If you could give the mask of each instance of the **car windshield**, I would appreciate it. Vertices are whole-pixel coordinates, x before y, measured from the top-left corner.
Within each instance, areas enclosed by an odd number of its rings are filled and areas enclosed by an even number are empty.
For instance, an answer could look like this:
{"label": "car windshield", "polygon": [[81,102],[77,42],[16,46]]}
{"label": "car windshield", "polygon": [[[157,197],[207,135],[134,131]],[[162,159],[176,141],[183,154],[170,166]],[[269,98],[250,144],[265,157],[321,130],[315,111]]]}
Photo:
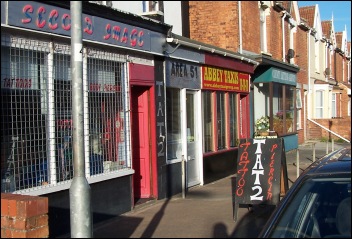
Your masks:
{"label": "car windshield", "polygon": [[331,176],[328,178],[310,178],[305,181],[300,188],[297,189],[296,194],[285,208],[277,222],[274,229],[269,237],[284,238],[291,238],[324,237],[328,238],[337,237],[351,237],[351,177],[339,177]]}

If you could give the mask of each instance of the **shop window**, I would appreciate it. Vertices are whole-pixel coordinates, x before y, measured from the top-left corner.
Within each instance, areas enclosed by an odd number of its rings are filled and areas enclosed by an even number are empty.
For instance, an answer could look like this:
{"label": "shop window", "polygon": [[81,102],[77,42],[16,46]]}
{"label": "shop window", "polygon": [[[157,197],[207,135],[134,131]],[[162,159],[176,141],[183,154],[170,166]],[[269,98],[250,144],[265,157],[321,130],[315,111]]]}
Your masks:
{"label": "shop window", "polygon": [[[1,97],[2,107],[0,120],[1,140],[1,160],[2,192],[11,192],[70,180],[73,176],[72,126],[72,89],[70,55],[70,46],[57,44],[50,50],[52,43],[18,37],[2,36],[1,55]],[[86,155],[87,175],[101,174],[108,172],[130,167],[130,146],[126,140],[130,137],[126,121],[130,120],[126,110],[129,100],[125,93],[124,78],[124,65],[125,59],[116,54],[95,51],[95,56],[90,55],[87,64],[83,66],[84,72],[83,78],[84,84],[84,142]]]}
{"label": "shop window", "polygon": [[230,132],[229,138],[230,136],[230,147],[236,147],[238,142],[237,133],[237,94],[235,93],[229,93],[229,115],[230,124],[229,126]]}
{"label": "shop window", "polygon": [[202,91],[203,117],[203,125],[204,147],[204,153],[208,153],[215,152],[219,150],[222,150],[237,146],[238,140],[238,131],[237,110],[238,112],[237,103],[237,94],[233,93],[216,91]]}
{"label": "shop window", "polygon": [[170,160],[181,159],[182,150],[181,133],[181,122],[180,99],[180,89],[166,88],[166,100],[167,108],[166,106],[167,116],[167,159]]}
{"label": "shop window", "polygon": [[206,91],[202,93],[203,99],[203,122],[204,148],[204,152],[210,152],[214,151],[214,142],[213,144],[214,136],[214,124],[213,122],[214,116],[212,104],[213,104],[212,99],[212,92]]}
{"label": "shop window", "polygon": [[273,123],[272,128],[278,135],[282,135],[296,131],[295,120],[294,119],[295,96],[296,94],[295,87],[291,86],[274,83],[273,86]]}
{"label": "shop window", "polygon": [[[24,49],[24,39],[11,39],[2,36],[1,57],[1,115],[0,119],[1,143],[1,176],[2,180],[1,189],[2,192],[10,192],[40,185],[48,180],[46,150],[46,116],[42,113],[40,79],[42,72],[45,68],[45,55],[37,46],[37,50]],[[34,42],[27,42],[31,44]]]}
{"label": "shop window", "polygon": [[90,175],[94,175],[115,170],[129,167],[130,162],[127,159],[127,150],[125,121],[126,117],[124,109],[124,104],[122,80],[122,63],[109,60],[102,60],[104,52],[96,52],[96,54],[88,59],[88,107],[89,129],[89,163]]}
{"label": "shop window", "polygon": [[[53,68],[54,100],[53,104],[49,104],[49,108],[48,113],[50,116],[54,115],[55,121],[55,131],[56,161],[56,173],[57,181],[65,181],[73,178],[73,159],[72,136],[72,92],[71,71],[70,48],[67,46],[60,46],[56,45],[56,50],[53,59]],[[49,85],[51,82],[48,82]]]}
{"label": "shop window", "polygon": [[225,149],[226,145],[226,129],[225,106],[225,93],[223,92],[216,92],[216,97],[217,113],[216,117],[217,123],[217,148],[218,150],[223,149]]}

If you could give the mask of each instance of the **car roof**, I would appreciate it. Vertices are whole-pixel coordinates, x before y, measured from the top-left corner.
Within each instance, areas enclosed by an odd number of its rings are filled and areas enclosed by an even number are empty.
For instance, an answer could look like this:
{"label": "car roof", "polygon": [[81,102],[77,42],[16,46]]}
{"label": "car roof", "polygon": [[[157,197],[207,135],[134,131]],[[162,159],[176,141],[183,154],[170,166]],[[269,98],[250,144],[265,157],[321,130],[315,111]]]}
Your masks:
{"label": "car roof", "polygon": [[310,165],[302,174],[305,174],[305,176],[311,176],[319,174],[332,173],[351,173],[351,147],[349,146],[334,151],[324,156],[315,162]]}

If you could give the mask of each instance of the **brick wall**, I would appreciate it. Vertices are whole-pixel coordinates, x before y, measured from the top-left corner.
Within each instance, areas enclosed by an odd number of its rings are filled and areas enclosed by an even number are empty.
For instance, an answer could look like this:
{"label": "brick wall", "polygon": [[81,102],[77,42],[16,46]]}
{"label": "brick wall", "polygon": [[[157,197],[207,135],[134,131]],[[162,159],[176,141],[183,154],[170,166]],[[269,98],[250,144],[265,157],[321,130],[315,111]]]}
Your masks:
{"label": "brick wall", "polygon": [[[315,119],[316,122],[320,124],[343,137],[346,139],[351,140],[351,119],[349,116],[349,118],[327,119]],[[330,133],[324,129],[315,124],[311,122],[309,122],[308,126],[309,130],[309,134],[308,138],[311,139],[321,139],[321,138],[338,140],[340,138]]]}
{"label": "brick wall", "polygon": [[237,52],[238,50],[238,42],[237,37],[232,36],[238,36],[238,10],[236,1],[189,1],[190,38],[192,39]]}
{"label": "brick wall", "polygon": [[43,197],[14,194],[1,193],[1,238],[48,238],[49,234],[48,217],[48,198]]}
{"label": "brick wall", "polygon": [[[199,41],[232,51],[237,52],[239,51],[239,17],[238,1],[190,1],[189,4],[190,32],[190,38]],[[257,1],[241,1],[242,27],[242,47],[244,50],[260,53],[260,21],[258,3]]]}

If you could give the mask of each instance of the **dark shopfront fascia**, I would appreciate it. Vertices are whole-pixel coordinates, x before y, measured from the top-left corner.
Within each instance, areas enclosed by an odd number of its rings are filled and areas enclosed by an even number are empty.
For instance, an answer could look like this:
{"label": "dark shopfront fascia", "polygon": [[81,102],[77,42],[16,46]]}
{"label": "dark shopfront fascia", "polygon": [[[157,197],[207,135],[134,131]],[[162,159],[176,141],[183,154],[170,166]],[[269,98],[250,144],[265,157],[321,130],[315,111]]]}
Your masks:
{"label": "dark shopfront fascia", "polygon": [[262,63],[257,68],[253,77],[254,88],[254,96],[253,105],[253,136],[259,135],[261,130],[259,120],[264,118],[269,124],[269,128],[268,130],[270,135],[284,138],[285,150],[287,151],[298,148],[297,123],[297,100],[299,100],[296,88],[297,84],[297,78],[296,73],[300,70],[297,66],[277,61],[265,56],[264,56],[258,61]]}

